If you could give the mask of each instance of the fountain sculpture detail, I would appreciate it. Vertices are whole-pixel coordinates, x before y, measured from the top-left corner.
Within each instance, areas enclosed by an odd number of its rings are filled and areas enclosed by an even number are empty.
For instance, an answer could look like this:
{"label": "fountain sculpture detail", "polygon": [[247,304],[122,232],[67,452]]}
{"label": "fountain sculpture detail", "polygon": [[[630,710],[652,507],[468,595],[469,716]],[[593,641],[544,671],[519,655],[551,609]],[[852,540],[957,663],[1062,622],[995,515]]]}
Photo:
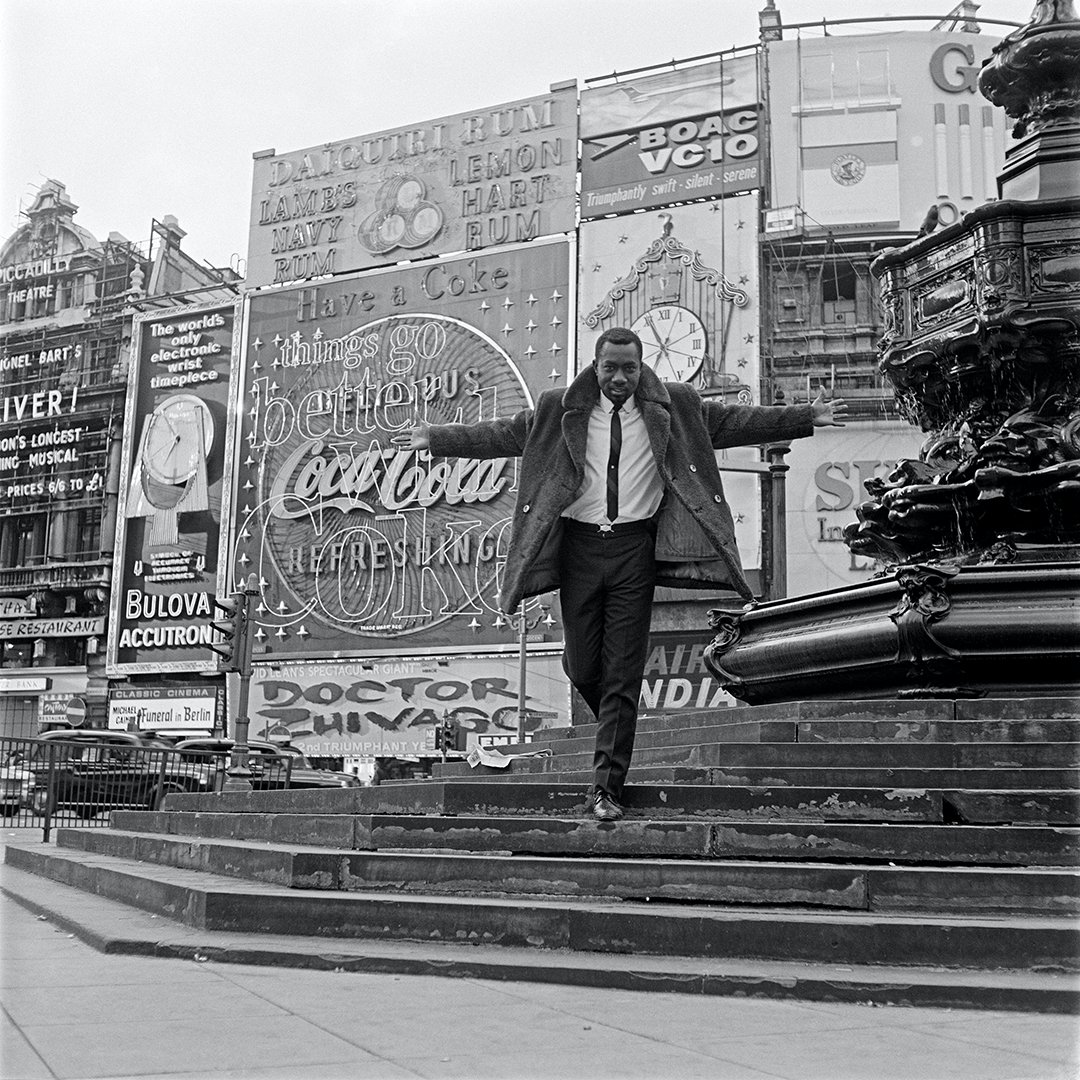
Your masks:
{"label": "fountain sculpture detail", "polygon": [[980,90],[1017,122],[999,181],[1000,200],[980,207],[951,227],[879,255],[870,270],[879,279],[886,320],[879,361],[904,416],[928,434],[918,461],[901,461],[887,479],[867,482],[869,495],[844,533],[851,551],[883,560],[892,567],[875,581],[826,593],[711,613],[717,636],[706,652],[707,664],[723,685],[745,701],[885,696],[1068,693],[1080,683],[1080,24],[1070,0],[1039,2],[1028,25],[1003,40],[979,75]]}

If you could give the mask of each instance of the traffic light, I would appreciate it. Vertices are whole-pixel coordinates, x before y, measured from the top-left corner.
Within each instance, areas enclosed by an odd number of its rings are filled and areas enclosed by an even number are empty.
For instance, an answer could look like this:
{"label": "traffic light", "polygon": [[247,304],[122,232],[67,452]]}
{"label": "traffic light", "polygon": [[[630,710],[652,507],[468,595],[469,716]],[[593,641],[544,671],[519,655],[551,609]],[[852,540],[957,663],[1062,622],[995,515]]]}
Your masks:
{"label": "traffic light", "polygon": [[446,714],[436,727],[435,734],[436,749],[441,750],[444,755],[450,751],[459,751],[464,749],[465,743],[465,734],[459,722]]}
{"label": "traffic light", "polygon": [[219,662],[219,670],[226,672],[241,672],[245,664],[245,655],[247,620],[246,597],[238,595],[231,598],[222,600],[216,599],[212,602],[221,614],[217,621],[211,621],[211,625],[219,636],[219,641],[208,646],[222,658]]}

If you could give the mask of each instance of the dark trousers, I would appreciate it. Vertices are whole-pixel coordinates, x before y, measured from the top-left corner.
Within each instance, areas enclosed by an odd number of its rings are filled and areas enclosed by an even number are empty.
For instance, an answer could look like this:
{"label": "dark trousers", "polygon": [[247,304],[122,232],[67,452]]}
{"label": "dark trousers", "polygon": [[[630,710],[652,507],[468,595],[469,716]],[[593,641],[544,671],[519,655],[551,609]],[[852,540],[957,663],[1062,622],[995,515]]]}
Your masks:
{"label": "dark trousers", "polygon": [[563,665],[568,677],[594,713],[598,723],[594,759],[595,788],[620,798],[633,751],[639,695],[646,661],[655,578],[655,535],[648,531],[618,534],[585,533],[569,528],[565,529],[560,554],[560,596],[565,642]]}

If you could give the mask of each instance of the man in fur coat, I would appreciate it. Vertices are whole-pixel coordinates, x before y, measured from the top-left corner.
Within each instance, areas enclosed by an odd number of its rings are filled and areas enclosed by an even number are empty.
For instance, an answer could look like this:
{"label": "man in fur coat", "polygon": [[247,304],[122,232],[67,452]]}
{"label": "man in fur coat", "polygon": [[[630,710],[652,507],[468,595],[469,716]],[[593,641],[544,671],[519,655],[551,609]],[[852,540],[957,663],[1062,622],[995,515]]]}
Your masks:
{"label": "man in fur coat", "polygon": [[646,662],[654,585],[733,590],[749,600],[752,595],[741,568],[730,510],[725,500],[714,450],[812,436],[815,427],[839,425],[847,407],[841,400],[826,401],[821,393],[812,404],[787,407],[730,406],[701,396],[688,384],[662,382],[642,362],[642,342],[630,329],[612,328],[597,339],[594,362],[567,387],[542,392],[535,406],[511,417],[469,425],[414,425],[408,440],[412,449],[429,449],[432,455],[481,459],[521,456],[519,487],[499,603],[504,612],[514,613],[523,598],[559,588],[565,635],[564,669],[598,720],[590,810],[599,821],[615,821],[624,814],[620,800],[633,749],[640,686]]}

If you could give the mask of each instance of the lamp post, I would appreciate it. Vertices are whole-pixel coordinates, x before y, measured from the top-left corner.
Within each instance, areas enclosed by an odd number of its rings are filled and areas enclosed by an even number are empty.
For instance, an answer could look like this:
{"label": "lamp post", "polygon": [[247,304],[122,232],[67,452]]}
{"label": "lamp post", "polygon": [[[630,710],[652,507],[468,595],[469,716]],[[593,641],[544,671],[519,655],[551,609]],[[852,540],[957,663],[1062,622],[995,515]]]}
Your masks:
{"label": "lamp post", "polygon": [[550,605],[540,600],[539,610],[530,618],[526,610],[526,601],[522,600],[516,619],[516,626],[519,642],[519,680],[517,722],[517,736],[519,744],[525,742],[527,668],[527,634],[543,621],[549,627],[556,623],[550,612]]}

